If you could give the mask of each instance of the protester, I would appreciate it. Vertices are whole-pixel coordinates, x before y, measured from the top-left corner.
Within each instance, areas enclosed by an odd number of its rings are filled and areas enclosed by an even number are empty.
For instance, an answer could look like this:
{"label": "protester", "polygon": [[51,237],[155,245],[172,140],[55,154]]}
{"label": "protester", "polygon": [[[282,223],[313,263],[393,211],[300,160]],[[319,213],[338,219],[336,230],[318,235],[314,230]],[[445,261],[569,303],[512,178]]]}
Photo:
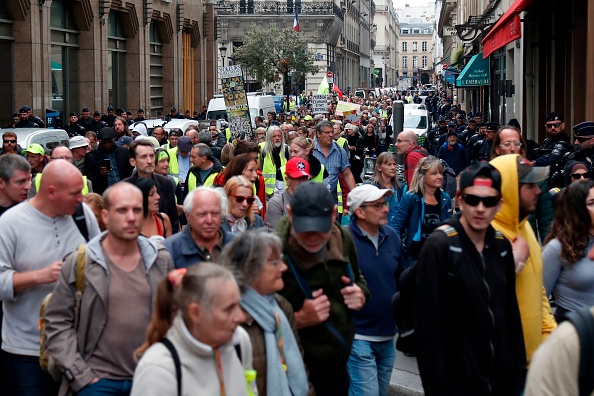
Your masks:
{"label": "protester", "polygon": [[[55,396],[58,387],[47,372],[42,371],[39,362],[40,334],[38,324],[40,306],[43,299],[54,289],[54,285],[59,276],[64,257],[86,241],[72,217],[77,207],[83,200],[82,194],[83,180],[77,168],[63,160],[56,160],[48,164],[36,196],[6,212],[0,218],[0,290],[0,298],[3,302],[4,313],[2,331],[2,369],[6,382],[3,386],[3,391],[11,395],[25,394]],[[90,239],[100,233],[93,214],[87,206],[83,204],[85,225]],[[28,178],[22,182],[28,185]]]}
{"label": "protester", "polygon": [[515,297],[515,269],[511,244],[489,224],[502,205],[501,195],[502,187],[501,176],[497,170],[484,161],[467,167],[461,175],[458,197],[461,213],[452,217],[430,235],[422,248],[415,268],[416,296],[414,304],[417,359],[425,395],[521,395],[526,365],[519,308]]}
{"label": "protester", "polygon": [[277,293],[285,286],[281,275],[288,269],[282,258],[283,247],[281,240],[276,234],[267,232],[263,229],[245,231],[225,247],[220,262],[236,273],[242,294],[241,305],[246,316],[242,325],[249,334],[253,348],[253,366],[257,373],[256,382],[259,396],[274,395],[314,395],[313,387],[309,383],[303,360],[303,353],[299,340],[295,317],[290,303]]}
{"label": "protester", "polygon": [[221,228],[226,231],[235,234],[243,232],[251,228],[257,228],[265,226],[263,219],[258,215],[253,213],[252,207],[256,199],[253,192],[253,185],[245,176],[234,176],[225,183],[224,189],[229,203],[228,210],[221,222]]}
{"label": "protester", "polygon": [[98,224],[100,231],[102,232],[106,230],[106,226],[103,221],[101,213],[104,208],[103,201],[103,197],[96,193],[89,193],[83,196],[84,202],[90,207],[94,214]]}
{"label": "protester", "polygon": [[173,234],[171,222],[166,213],[159,212],[160,196],[157,189],[155,181],[152,179],[139,178],[132,183],[139,188],[143,196],[143,207],[144,219],[141,230],[140,235],[147,237],[158,236],[165,238]]}
{"label": "protester", "polygon": [[420,159],[411,182],[409,190],[401,199],[396,211],[393,223],[394,228],[404,241],[405,255],[405,267],[409,267],[415,262],[424,243],[435,228],[452,215],[452,205],[450,196],[441,189],[443,178],[443,168],[438,158],[430,156]]}
{"label": "protester", "polygon": [[594,244],[594,181],[586,180],[569,185],[557,200],[554,219],[551,231],[545,242],[542,254],[544,283],[547,295],[554,293],[557,306],[554,315],[558,324],[565,319],[566,315],[583,307],[594,306],[594,288],[590,287],[593,283],[594,275],[590,271],[593,261],[586,257],[586,253]]}
{"label": "protester", "polygon": [[[235,156],[224,170],[215,177],[214,185],[224,186],[226,182],[235,176],[243,176],[251,182],[254,186],[254,193],[256,194],[264,188],[263,184],[263,180],[258,173],[259,166],[257,161],[252,153],[245,153]],[[261,211],[264,207],[266,201],[262,202],[259,197],[255,195],[256,199],[252,208],[254,214],[257,214],[263,217]],[[259,183],[262,179],[262,184]]]}
{"label": "protester", "polygon": [[289,216],[280,221],[277,228],[283,242],[285,256],[289,269],[283,275],[284,287],[281,293],[291,304],[294,310],[300,337],[304,350],[304,360],[309,370],[311,380],[318,396],[331,395],[348,395],[349,379],[346,366],[354,336],[353,313],[361,309],[369,296],[365,281],[359,271],[357,255],[351,236],[336,223],[337,207],[332,196],[322,183],[304,182],[296,188],[289,206]]}
{"label": "protester", "polygon": [[381,189],[387,189],[393,192],[391,195],[386,197],[389,212],[388,213],[388,224],[393,228],[397,209],[400,201],[406,191],[406,186],[402,186],[397,177],[397,164],[396,155],[391,152],[383,152],[377,158],[373,175],[369,182],[371,184]]}
{"label": "protester", "polygon": [[294,192],[298,185],[311,179],[311,175],[309,173],[309,165],[307,161],[299,157],[293,157],[288,161],[284,171],[285,184],[287,187],[282,194],[278,194],[272,197],[268,203],[268,209],[266,219],[266,224],[270,230],[274,229],[283,216],[288,215],[287,207]]}
{"label": "protester", "polygon": [[[396,277],[403,265],[402,248],[401,240],[395,231],[388,225],[388,199],[394,192],[389,189],[380,189],[372,185],[366,184],[357,187],[348,194],[348,204],[352,216],[348,228],[354,240],[362,274],[365,278],[368,287],[373,294],[362,309],[354,314],[355,334],[347,366],[350,379],[349,396],[355,396],[365,394],[387,396],[389,385],[396,353],[394,339],[397,329],[391,310],[391,298],[397,291]],[[383,152],[381,155],[393,153]]]}
{"label": "protester", "polygon": [[516,282],[516,294],[521,315],[527,361],[530,362],[533,353],[536,349],[556,327],[556,325],[543,284],[543,271],[541,249],[530,225],[525,219],[534,211],[538,196],[541,192],[537,182],[545,180],[548,173],[548,167],[533,167],[530,162],[518,155],[509,154],[497,157],[489,162],[501,173],[503,204],[501,210],[497,213],[492,224],[495,229],[499,231],[512,242],[517,275]]}
{"label": "protester", "polygon": [[299,137],[294,139],[290,147],[290,157],[293,158],[297,157],[306,160],[309,166],[309,172],[311,176],[311,180],[317,182],[321,182],[328,177],[328,173],[325,168],[325,167],[316,157],[312,155],[313,145],[313,141],[308,138]]}
{"label": "protester", "polygon": [[398,154],[404,155],[404,174],[406,182],[409,187],[412,185],[413,176],[417,167],[417,165],[420,160],[428,155],[426,150],[418,145],[418,136],[412,131],[402,131],[397,137],[397,139],[394,145]]}
{"label": "protester", "polygon": [[262,148],[261,155],[261,162],[260,166],[265,182],[265,188],[267,200],[271,198],[273,194],[282,192],[284,188],[284,182],[282,176],[281,169],[289,158],[289,150],[285,143],[285,138],[280,128],[274,125],[269,127],[266,133],[266,141]]}
{"label": "protester", "polygon": [[[244,371],[252,369],[252,347],[247,334],[239,325],[245,317],[240,308],[240,293],[236,282],[230,271],[216,264],[204,264],[174,271],[160,282],[154,304],[154,313],[148,328],[146,341],[137,352],[141,357],[134,376],[132,396],[176,396],[181,393],[189,396],[214,395],[226,395],[249,396]],[[171,349],[179,356],[180,384],[176,378],[178,373]],[[163,339],[169,340],[170,346],[164,345]],[[252,392],[256,388],[252,382]]]}
{"label": "protester", "polygon": [[184,268],[205,261],[215,261],[219,256],[225,244],[229,242],[234,236],[221,228],[222,217],[227,211],[228,202],[225,192],[221,189],[201,186],[190,192],[184,201],[184,212],[188,220],[188,226],[184,228],[182,232],[167,238],[163,243],[170,253],[174,261],[176,268]]}

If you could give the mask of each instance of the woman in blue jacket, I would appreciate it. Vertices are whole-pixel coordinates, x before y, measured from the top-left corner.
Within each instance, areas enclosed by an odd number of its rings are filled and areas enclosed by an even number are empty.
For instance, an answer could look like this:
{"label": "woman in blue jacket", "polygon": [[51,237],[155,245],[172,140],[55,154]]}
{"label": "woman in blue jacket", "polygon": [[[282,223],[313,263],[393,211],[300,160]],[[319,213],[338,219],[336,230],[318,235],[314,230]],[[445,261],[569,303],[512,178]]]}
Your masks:
{"label": "woman in blue jacket", "polygon": [[391,152],[387,151],[380,154],[377,159],[374,173],[369,183],[381,189],[389,189],[394,193],[391,197],[387,198],[389,210],[388,215],[388,225],[394,228],[394,225],[396,213],[400,201],[406,191],[406,185],[401,184],[398,180],[397,175],[397,163],[395,154]]}
{"label": "woman in blue jacket", "polygon": [[404,259],[406,268],[415,262],[423,244],[433,230],[452,215],[451,198],[446,192],[441,190],[443,179],[443,168],[438,158],[429,155],[419,161],[410,185],[409,190],[402,198],[396,210],[393,226],[404,242],[405,255]]}

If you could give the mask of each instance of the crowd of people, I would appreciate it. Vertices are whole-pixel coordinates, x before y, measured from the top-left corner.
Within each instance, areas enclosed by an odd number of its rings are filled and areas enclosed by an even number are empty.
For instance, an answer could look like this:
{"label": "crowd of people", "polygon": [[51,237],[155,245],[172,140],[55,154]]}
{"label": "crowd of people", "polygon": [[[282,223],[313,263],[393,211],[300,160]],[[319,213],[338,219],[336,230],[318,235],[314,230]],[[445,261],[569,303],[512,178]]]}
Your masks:
{"label": "crowd of people", "polygon": [[[387,395],[396,353],[395,336],[409,340],[407,354],[416,354],[425,394],[486,395],[550,394],[566,394],[558,383],[541,379],[556,374],[547,359],[563,342],[556,324],[570,320],[572,313],[594,305],[589,252],[594,241],[594,183],[591,168],[594,151],[594,121],[575,125],[573,147],[560,114],[548,113],[545,123],[548,136],[542,146],[525,140],[516,121],[504,126],[485,121],[483,113],[464,113],[445,92],[430,91],[425,99],[398,92],[369,99],[352,97],[347,100],[360,106],[354,115],[337,111],[335,98],[329,97],[327,114],[308,114],[308,95],[301,95],[292,112],[256,117],[255,133],[235,133],[223,122],[200,120],[183,131],[129,127],[131,119],[110,107],[106,116],[83,109],[81,119],[73,112],[69,120],[70,145],[58,145],[49,152],[38,143],[21,148],[14,132],[4,132],[0,163],[0,298],[3,303],[0,379],[6,395]],[[424,137],[392,125],[392,105],[397,99],[425,105],[436,126]],[[15,123],[28,127],[41,126],[24,106]],[[393,313],[392,300],[399,293],[407,293],[408,306]],[[409,312],[412,331],[405,333],[398,313]],[[364,162],[369,155],[375,158],[373,174],[365,175]],[[181,117],[173,107],[170,117]]]}

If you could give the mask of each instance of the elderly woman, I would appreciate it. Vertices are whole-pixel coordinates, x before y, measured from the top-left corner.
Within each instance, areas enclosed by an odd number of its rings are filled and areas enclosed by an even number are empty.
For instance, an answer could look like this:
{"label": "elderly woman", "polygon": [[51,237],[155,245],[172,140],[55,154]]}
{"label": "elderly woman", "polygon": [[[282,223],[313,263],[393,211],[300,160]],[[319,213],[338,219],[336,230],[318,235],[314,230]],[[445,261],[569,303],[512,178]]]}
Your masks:
{"label": "elderly woman", "polygon": [[221,224],[222,229],[232,233],[240,233],[252,227],[264,227],[264,222],[262,217],[253,213],[252,207],[256,199],[253,189],[253,185],[245,176],[234,176],[225,182],[224,189],[227,195],[229,202],[229,206],[227,214],[223,218]]}
{"label": "elderly woman", "polygon": [[422,246],[428,237],[441,223],[452,215],[452,204],[450,196],[441,189],[443,181],[443,168],[439,159],[433,156],[428,156],[420,160],[413,175],[409,191],[402,197],[394,218],[393,226],[404,242],[405,252],[405,266],[409,267],[415,262]]}
{"label": "elderly woman", "polygon": [[284,287],[282,274],[288,269],[282,258],[283,245],[278,235],[260,229],[248,231],[235,238],[230,244],[226,245],[220,260],[226,266],[230,268],[236,273],[242,292],[241,306],[245,312],[246,318],[242,324],[249,334],[253,347],[253,364],[257,374],[256,382],[259,396],[304,396],[313,393],[313,388],[309,383],[302,357],[302,353],[297,332],[296,323],[291,305],[288,301],[276,293]]}
{"label": "elderly woman", "polygon": [[[142,356],[135,371],[131,396],[176,396],[180,394],[189,396],[250,395],[248,387],[255,391],[255,384],[246,385],[245,372],[252,370],[252,348],[249,338],[244,329],[238,325],[246,319],[239,305],[240,299],[239,288],[231,272],[218,265],[205,262],[198,265],[173,271],[159,283],[152,318],[147,330],[147,341],[137,350],[137,355]],[[173,352],[178,356],[180,373],[178,373]]]}

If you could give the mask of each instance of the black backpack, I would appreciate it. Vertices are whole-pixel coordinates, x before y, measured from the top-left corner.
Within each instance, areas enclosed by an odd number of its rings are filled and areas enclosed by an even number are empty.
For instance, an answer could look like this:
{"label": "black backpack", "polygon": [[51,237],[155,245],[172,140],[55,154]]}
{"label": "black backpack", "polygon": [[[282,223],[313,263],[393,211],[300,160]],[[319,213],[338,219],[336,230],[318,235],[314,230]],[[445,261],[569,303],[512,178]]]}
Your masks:
{"label": "black backpack", "polygon": [[[417,285],[416,284],[416,262],[412,266],[403,271],[399,278],[398,291],[392,298],[392,307],[399,334],[396,344],[396,348],[407,356],[416,356],[415,322],[415,315],[414,308]],[[444,232],[448,237],[449,250],[448,251],[448,258],[447,277],[453,277],[457,275],[461,264],[464,252],[459,235],[455,228],[448,224],[443,224],[434,231]],[[495,238],[503,240],[505,239],[499,231],[495,230]],[[505,245],[501,245],[503,249],[506,249]]]}
{"label": "black backpack", "polygon": [[441,189],[449,194],[451,198],[455,198],[457,190],[457,186],[456,175],[453,169],[449,166],[447,162],[440,158],[440,163],[442,164],[443,170],[443,181]]}

